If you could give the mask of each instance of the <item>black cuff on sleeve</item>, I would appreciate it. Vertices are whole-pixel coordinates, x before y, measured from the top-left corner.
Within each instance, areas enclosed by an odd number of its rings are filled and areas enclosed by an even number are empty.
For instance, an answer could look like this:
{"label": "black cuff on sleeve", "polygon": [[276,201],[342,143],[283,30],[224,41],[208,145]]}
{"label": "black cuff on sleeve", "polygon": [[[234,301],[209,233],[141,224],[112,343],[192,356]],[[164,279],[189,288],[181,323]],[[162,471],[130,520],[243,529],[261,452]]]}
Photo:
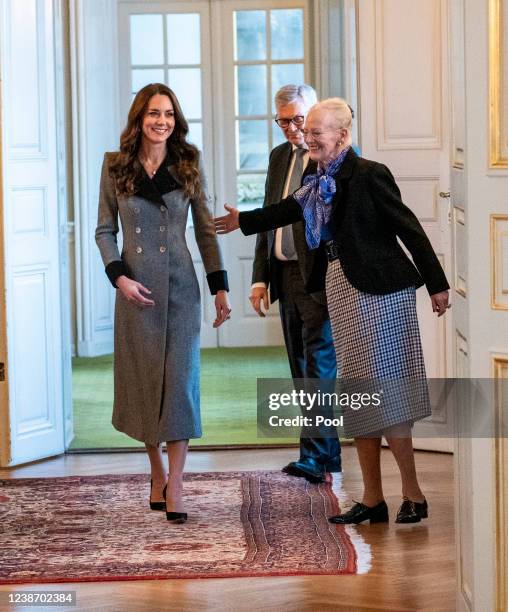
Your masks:
{"label": "black cuff on sleeve", "polygon": [[450,290],[450,287],[443,273],[443,276],[441,280],[437,280],[427,285],[426,284],[429,296],[445,291]]}
{"label": "black cuff on sleeve", "polygon": [[255,232],[251,232],[248,223],[248,215],[246,218],[244,213],[249,211],[244,211],[239,213],[239,220],[238,218],[240,231],[245,235],[250,235]]}
{"label": "black cuff on sleeve", "polygon": [[116,260],[111,262],[106,266],[105,271],[107,276],[114,288],[117,288],[116,281],[120,276],[125,275],[127,276],[127,272],[126,268],[124,264],[121,260]]}
{"label": "black cuff on sleeve", "polygon": [[214,295],[221,290],[229,291],[229,287],[227,273],[225,270],[220,270],[207,274],[207,280],[211,294]]}

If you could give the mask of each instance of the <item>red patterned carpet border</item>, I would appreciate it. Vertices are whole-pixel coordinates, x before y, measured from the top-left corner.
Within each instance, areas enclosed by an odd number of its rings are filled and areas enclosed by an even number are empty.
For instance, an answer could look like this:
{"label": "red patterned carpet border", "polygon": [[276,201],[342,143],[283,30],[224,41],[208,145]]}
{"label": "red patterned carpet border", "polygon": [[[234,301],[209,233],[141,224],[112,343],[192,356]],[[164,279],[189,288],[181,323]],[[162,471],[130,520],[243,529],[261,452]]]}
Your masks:
{"label": "red patterned carpet border", "polygon": [[38,583],[185,578],[206,578],[296,575],[336,575],[357,573],[357,553],[349,535],[343,527],[329,524],[326,517],[338,511],[338,503],[330,485],[311,485],[302,479],[289,477],[279,472],[260,472],[187,473],[184,486],[185,500],[190,519],[183,525],[168,524],[163,513],[148,510],[149,477],[145,475],[112,475],[35,479],[0,480],[0,584]]}

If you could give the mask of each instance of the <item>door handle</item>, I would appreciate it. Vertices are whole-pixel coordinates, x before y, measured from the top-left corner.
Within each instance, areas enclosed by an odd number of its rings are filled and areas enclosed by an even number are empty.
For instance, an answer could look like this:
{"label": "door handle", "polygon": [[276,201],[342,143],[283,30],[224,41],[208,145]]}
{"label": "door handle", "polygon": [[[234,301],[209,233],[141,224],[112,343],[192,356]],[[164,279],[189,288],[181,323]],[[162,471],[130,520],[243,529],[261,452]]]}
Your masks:
{"label": "door handle", "polygon": [[441,191],[440,193],[439,191],[439,197],[446,200],[447,210],[447,216],[448,224],[451,224],[451,199],[450,201],[451,196],[451,192],[445,192]]}

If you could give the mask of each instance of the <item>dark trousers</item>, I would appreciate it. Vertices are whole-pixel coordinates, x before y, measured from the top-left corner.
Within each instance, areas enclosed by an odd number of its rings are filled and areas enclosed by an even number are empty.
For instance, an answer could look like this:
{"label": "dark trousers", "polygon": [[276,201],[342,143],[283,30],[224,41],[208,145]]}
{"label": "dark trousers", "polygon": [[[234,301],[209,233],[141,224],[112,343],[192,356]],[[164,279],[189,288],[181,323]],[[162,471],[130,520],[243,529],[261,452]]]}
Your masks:
{"label": "dark trousers", "polygon": [[[279,309],[292,378],[313,378],[336,379],[336,359],[330,322],[327,307],[319,303],[306,293],[298,262],[277,262],[278,270],[278,283]],[[340,465],[340,444],[336,430],[330,428],[318,437],[307,437],[302,429],[300,440],[300,461],[311,458],[326,467],[336,470]]]}

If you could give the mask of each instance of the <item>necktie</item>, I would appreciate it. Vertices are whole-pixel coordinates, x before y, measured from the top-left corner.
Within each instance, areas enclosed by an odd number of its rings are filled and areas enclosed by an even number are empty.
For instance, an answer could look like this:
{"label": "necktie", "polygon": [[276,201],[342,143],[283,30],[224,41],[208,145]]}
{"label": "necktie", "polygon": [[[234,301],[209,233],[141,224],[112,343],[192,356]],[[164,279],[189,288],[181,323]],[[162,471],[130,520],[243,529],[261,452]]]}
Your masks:
{"label": "necktie", "polygon": [[[290,195],[296,191],[301,185],[301,181],[303,172],[303,158],[307,151],[302,148],[297,148],[294,153],[295,158],[288,186],[288,195]],[[281,247],[282,254],[289,260],[296,260],[297,258],[292,228],[292,224],[282,228]]]}

